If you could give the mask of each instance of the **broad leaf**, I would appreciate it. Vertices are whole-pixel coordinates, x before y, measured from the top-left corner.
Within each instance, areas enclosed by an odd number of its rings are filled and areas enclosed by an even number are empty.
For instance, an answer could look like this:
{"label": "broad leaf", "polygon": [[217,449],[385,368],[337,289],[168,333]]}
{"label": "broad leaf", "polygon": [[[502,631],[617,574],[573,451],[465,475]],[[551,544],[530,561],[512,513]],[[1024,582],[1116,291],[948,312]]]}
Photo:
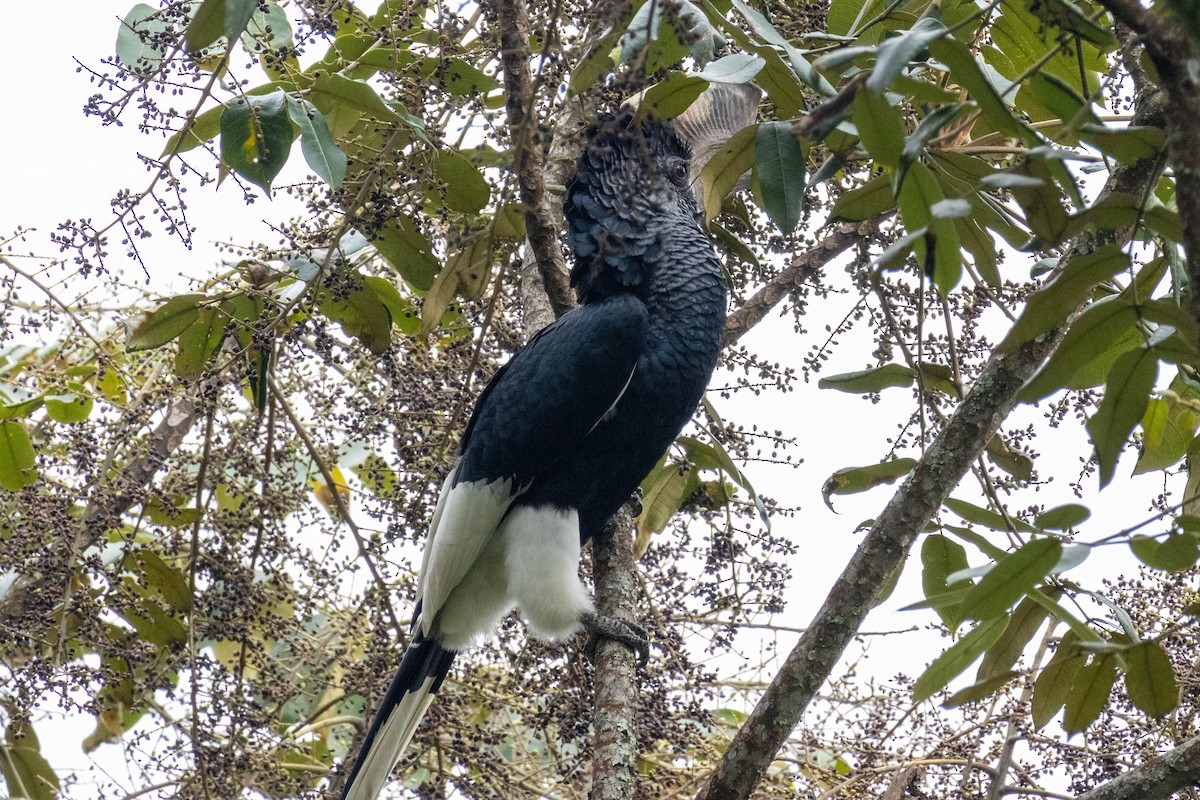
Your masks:
{"label": "broad leaf", "polygon": [[1008,616],[1000,616],[983,622],[962,637],[951,647],[935,659],[917,679],[913,687],[913,697],[915,703],[927,699],[964,671],[1002,635],[1008,623]]}
{"label": "broad leaf", "polygon": [[1158,371],[1158,358],[1154,349],[1138,349],[1124,354],[1115,362],[1110,372],[1103,399],[1098,410],[1085,424],[1095,449],[1100,470],[1100,486],[1104,487],[1112,480],[1118,459],[1134,428],[1143,417],[1149,400],[1148,395],[1155,383]]}
{"label": "broad leaf", "polygon": [[1150,641],[1141,641],[1125,652],[1126,671],[1125,682],[1130,700],[1140,709],[1150,716],[1157,717],[1165,716],[1175,709],[1178,703],[1178,683],[1169,658],[1160,645]]}
{"label": "broad leaf", "polygon": [[133,72],[142,76],[152,75],[160,69],[166,54],[166,47],[169,40],[168,26],[164,21],[165,12],[144,3],[138,3],[128,13],[122,21],[118,30],[116,45],[116,54],[121,63]]}
{"label": "broad leaf", "polygon": [[10,420],[0,421],[0,488],[13,492],[37,482],[36,455],[27,431],[21,423]]}
{"label": "broad leaf", "polygon": [[186,294],[172,297],[155,310],[147,313],[138,323],[127,330],[126,349],[131,352],[159,347],[169,342],[199,321],[201,313],[201,303],[207,298],[200,294]]}
{"label": "broad leaf", "polygon": [[293,132],[287,109],[287,94],[281,90],[266,96],[247,96],[235,99],[226,108],[221,118],[221,155],[224,162],[232,170],[270,194],[272,182],[282,169],[290,154]]}
{"label": "broad leaf", "polygon": [[1017,600],[1025,595],[1057,565],[1062,555],[1062,543],[1053,538],[1042,538],[1029,542],[996,564],[995,568],[985,574],[963,601],[963,612],[967,619],[985,620],[1004,614]]}
{"label": "broad leaf", "polygon": [[287,105],[289,117],[300,130],[301,149],[306,161],[316,174],[334,189],[339,188],[345,177],[347,166],[347,157],[334,140],[324,117],[318,109],[306,100],[287,94]]}
{"label": "broad leaf", "polygon": [[785,234],[789,234],[795,227],[801,215],[805,190],[806,148],[795,136],[793,125],[785,122],[770,122],[759,125],[756,143],[756,161],[754,171],[762,195],[764,208],[772,221]]}
{"label": "broad leaf", "polygon": [[818,382],[818,388],[829,389],[858,394],[875,393],[891,387],[909,387],[913,385],[916,376],[912,369],[904,365],[892,363],[878,367],[821,378]]}
{"label": "broad leaf", "polygon": [[1093,656],[1092,661],[1079,669],[1066,699],[1063,720],[1063,725],[1068,734],[1082,732],[1097,718],[1107,705],[1110,694],[1116,678],[1116,657],[1110,653],[1101,653]]}

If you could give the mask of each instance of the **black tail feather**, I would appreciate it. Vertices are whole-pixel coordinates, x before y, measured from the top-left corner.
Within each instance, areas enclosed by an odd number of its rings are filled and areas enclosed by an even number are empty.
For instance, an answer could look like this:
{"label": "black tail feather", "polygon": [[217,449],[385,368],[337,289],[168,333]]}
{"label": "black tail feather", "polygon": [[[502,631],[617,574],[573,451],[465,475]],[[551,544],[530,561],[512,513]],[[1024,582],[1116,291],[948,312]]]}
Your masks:
{"label": "black tail feather", "polygon": [[372,722],[341,796],[342,800],[374,800],[402,755],[434,695],[442,684],[456,654],[418,632],[405,652],[394,678]]}

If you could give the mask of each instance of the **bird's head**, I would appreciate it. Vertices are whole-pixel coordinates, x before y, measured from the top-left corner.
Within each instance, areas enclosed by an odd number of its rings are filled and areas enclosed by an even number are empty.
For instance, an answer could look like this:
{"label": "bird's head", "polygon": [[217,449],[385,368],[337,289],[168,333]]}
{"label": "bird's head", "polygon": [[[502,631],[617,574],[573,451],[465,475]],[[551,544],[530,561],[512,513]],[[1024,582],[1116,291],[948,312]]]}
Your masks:
{"label": "bird's head", "polygon": [[697,202],[690,186],[691,151],[666,123],[637,120],[633,113],[626,111],[593,125],[587,132],[588,143],[578,161],[576,173],[567,184],[564,211],[568,224],[568,239],[576,260],[571,279],[583,302],[622,291],[639,291],[660,259],[662,234],[669,226],[698,226]]}

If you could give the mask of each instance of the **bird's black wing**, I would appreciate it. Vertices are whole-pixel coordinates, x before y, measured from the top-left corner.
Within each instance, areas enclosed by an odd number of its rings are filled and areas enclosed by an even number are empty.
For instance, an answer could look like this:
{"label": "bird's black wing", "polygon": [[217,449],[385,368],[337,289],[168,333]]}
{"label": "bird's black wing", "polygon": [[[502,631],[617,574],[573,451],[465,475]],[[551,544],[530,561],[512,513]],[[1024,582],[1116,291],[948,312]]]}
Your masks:
{"label": "bird's black wing", "polygon": [[630,295],[622,295],[576,308],[539,333],[496,374],[480,396],[461,445],[459,461],[446,482],[433,517],[424,555],[419,591],[422,627],[428,634],[441,605],[469,571],[516,497],[576,448],[617,402],[632,377],[646,336],[647,312],[643,302]]}

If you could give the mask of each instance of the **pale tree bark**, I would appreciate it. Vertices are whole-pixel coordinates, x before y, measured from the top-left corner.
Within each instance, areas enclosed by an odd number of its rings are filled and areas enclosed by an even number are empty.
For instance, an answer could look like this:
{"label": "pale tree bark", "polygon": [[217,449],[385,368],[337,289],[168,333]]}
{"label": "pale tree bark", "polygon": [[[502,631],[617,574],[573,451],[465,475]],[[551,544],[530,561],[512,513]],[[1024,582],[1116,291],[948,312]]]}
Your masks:
{"label": "pale tree bark", "polygon": [[[864,621],[879,588],[907,556],[918,535],[983,450],[1016,404],[1016,395],[1066,333],[1067,323],[1008,353],[994,353],[961,404],[880,515],[833,587],[817,614],[726,751],[708,782],[696,796],[701,800],[738,800],[747,799]],[[1157,159],[1148,159],[1136,165],[1114,167],[1103,193],[1126,192],[1142,197],[1154,188],[1162,168]],[[1128,243],[1132,230],[1124,230],[1102,238],[1086,232],[1073,241],[1062,261],[1063,265],[1107,242]],[[1162,125],[1162,99],[1145,91],[1137,94],[1134,124]]]}

